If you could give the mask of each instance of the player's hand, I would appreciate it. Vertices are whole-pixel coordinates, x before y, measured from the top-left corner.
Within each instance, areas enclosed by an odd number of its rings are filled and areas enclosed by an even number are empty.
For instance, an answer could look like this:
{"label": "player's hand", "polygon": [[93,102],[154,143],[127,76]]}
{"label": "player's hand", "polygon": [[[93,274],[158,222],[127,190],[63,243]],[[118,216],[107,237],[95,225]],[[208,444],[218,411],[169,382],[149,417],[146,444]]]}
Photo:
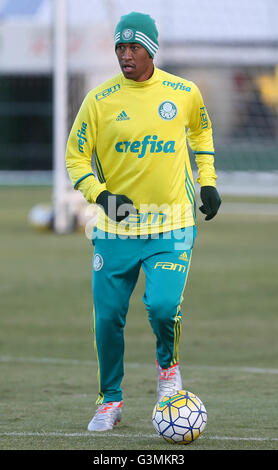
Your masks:
{"label": "player's hand", "polygon": [[133,206],[133,201],[126,196],[121,194],[114,194],[108,191],[109,190],[105,190],[99,194],[95,202],[102,207],[107,216],[111,219],[117,221],[115,222],[120,222],[124,219],[129,215],[138,213],[137,209]]}
{"label": "player's hand", "polygon": [[200,208],[199,206],[200,211],[204,214],[206,214],[205,220],[210,220],[216,215],[221,204],[221,199],[215,187],[211,186],[202,186],[201,189],[200,194],[201,200],[203,204]]}

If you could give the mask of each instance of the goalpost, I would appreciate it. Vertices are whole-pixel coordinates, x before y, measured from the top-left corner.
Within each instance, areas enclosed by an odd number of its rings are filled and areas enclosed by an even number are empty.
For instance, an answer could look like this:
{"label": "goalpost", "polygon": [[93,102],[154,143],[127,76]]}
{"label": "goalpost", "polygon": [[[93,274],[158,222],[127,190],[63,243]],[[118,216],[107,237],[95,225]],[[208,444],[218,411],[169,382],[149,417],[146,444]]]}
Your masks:
{"label": "goalpost", "polygon": [[[69,85],[70,78],[70,66],[77,72],[78,66],[70,64],[69,41],[69,16],[68,12],[70,5],[67,0],[58,0],[53,2],[53,46],[53,72],[54,92],[53,96],[54,106],[53,133],[54,133],[53,148],[53,189],[52,194],[53,216],[53,228],[56,233],[63,234],[72,232],[78,224],[83,225],[87,215],[93,220],[96,216],[96,208],[90,208],[79,191],[74,191],[66,169],[65,160],[65,156],[66,144],[70,127],[72,122],[69,123],[69,117],[74,118],[71,107],[75,108],[77,104],[76,96],[72,96],[72,92]],[[107,71],[107,67],[112,49],[110,53],[106,53],[102,63],[99,57],[100,65],[96,64],[94,70],[95,75],[94,79],[102,81],[105,76],[110,74],[113,68],[110,64]],[[89,84],[87,83],[88,79],[84,71],[84,62],[81,67],[84,78],[81,82],[82,91],[81,95],[83,99]],[[106,12],[108,9],[113,17],[113,1],[105,0],[103,6]],[[85,47],[91,46],[92,33],[87,29],[88,40]],[[111,26],[106,23],[103,27],[109,29],[109,36],[113,37]],[[92,65],[88,64],[88,69],[92,69]],[[92,60],[93,62],[94,52],[92,52]],[[74,114],[77,110],[78,109],[74,109]]]}
{"label": "goalpost", "polygon": [[67,122],[68,114],[68,69],[67,46],[67,0],[54,1],[54,48],[53,52],[54,56],[54,118],[53,173],[53,226],[56,233],[64,234],[70,232],[74,229],[74,221],[75,217],[74,210],[74,205],[70,204],[69,196],[74,195],[67,173],[65,163],[65,151],[68,134]]}
{"label": "goalpost", "polygon": [[65,197],[67,185],[67,181],[64,160],[60,157],[65,154],[66,135],[67,131],[66,127],[67,117],[67,36],[67,29],[66,0],[59,0],[54,3],[54,97],[54,138],[53,185],[54,228],[57,233],[63,233],[68,231],[69,227],[66,207]]}

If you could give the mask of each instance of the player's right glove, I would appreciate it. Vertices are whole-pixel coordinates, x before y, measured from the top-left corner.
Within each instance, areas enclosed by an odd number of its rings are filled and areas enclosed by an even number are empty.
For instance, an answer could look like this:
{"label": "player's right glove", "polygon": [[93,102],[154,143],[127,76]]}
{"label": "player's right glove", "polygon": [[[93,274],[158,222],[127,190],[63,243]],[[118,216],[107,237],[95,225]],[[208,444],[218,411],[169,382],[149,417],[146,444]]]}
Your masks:
{"label": "player's right glove", "polygon": [[109,190],[105,190],[99,194],[95,202],[102,207],[107,216],[111,219],[117,221],[115,222],[120,222],[129,215],[138,213],[137,209],[133,206],[133,201],[126,196],[121,194],[114,194],[108,191]]}
{"label": "player's right glove", "polygon": [[212,186],[204,186],[202,187],[201,188],[200,195],[203,205],[199,208],[202,213],[206,214],[205,220],[209,220],[211,219],[216,215],[221,204],[221,199],[216,188]]}

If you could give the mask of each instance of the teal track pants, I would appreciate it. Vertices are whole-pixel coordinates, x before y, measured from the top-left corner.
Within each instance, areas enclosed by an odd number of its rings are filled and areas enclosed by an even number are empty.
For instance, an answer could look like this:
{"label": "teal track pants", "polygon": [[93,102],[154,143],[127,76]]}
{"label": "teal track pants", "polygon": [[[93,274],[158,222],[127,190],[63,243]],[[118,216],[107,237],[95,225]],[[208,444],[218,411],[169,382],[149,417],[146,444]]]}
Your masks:
{"label": "teal track pants", "polygon": [[178,362],[178,351],[181,329],[182,316],[180,306],[183,299],[183,292],[186,284],[197,227],[193,226],[157,235],[155,239],[153,235],[142,238],[128,238],[124,239],[119,236],[107,234],[96,229],[93,234],[94,253],[92,282],[94,309],[94,322],[93,327],[98,366],[99,392],[97,404],[113,401],[119,401],[123,399],[121,385],[124,373],[124,329],[131,295],[137,282],[141,267],[145,273],[146,281],[145,292],[143,298],[150,323],[156,339],[156,354],[159,365],[163,368],[167,368]]}

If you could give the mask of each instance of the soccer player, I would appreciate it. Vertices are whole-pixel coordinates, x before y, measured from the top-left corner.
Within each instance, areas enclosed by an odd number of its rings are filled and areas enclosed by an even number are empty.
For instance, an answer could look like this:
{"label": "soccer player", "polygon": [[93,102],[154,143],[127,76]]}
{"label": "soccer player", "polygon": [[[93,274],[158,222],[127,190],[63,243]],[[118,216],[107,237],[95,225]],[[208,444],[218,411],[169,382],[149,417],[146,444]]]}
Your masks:
{"label": "soccer player", "polygon": [[221,201],[217,191],[211,122],[198,87],[192,82],[159,69],[154,64],[153,60],[158,48],[158,32],[154,21],[149,15],[134,12],[121,17],[115,31],[115,50],[122,72],[89,92],[82,103],[69,136],[66,152],[66,165],[74,188],[81,191],[87,201],[100,206],[98,220],[93,232],[94,257],[93,262],[94,334],[98,366],[99,390],[96,413],[87,428],[91,431],[109,431],[121,418],[123,399],[121,385],[124,373],[124,329],[130,298],[142,267],[146,277],[146,286],[143,299],[156,340],[156,364],[158,375],[157,400],[182,388],[179,360],[179,345],[182,318],[181,304],[187,279],[196,232],[195,196],[193,179],[186,141],[194,152],[198,168],[198,179],[202,204],[200,210],[206,215],[205,220],[210,220],[217,214]]}

